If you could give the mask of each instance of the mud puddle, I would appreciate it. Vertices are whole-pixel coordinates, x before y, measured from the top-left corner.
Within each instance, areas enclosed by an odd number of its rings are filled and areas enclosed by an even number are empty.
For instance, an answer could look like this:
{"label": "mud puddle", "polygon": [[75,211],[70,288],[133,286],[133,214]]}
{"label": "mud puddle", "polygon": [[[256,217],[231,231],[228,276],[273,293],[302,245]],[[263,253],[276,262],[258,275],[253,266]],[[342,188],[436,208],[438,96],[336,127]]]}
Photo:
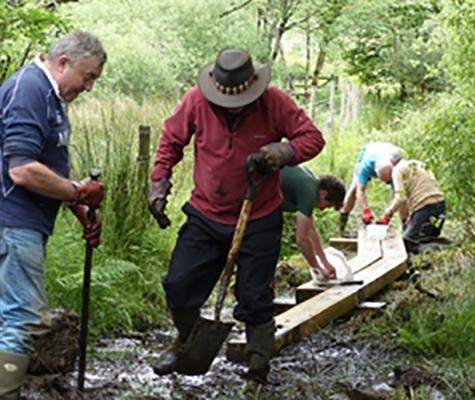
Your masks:
{"label": "mud puddle", "polygon": [[[173,331],[157,330],[147,335],[137,334],[122,338],[97,340],[94,344],[94,353],[88,357],[84,399],[233,399],[291,399],[297,397],[303,399],[348,399],[347,392],[349,388],[369,385],[375,382],[387,382],[393,379],[393,365],[401,358],[398,350],[389,350],[379,343],[353,341],[350,333],[346,333],[336,323],[288,347],[272,360],[269,386],[261,386],[246,382],[242,378],[246,365],[228,362],[222,350],[207,374],[200,376],[188,376],[173,374],[163,377],[155,375],[151,366],[158,355],[173,339]],[[77,371],[63,375],[55,375],[38,377],[30,376],[23,394],[25,399],[81,399],[76,389]]]}

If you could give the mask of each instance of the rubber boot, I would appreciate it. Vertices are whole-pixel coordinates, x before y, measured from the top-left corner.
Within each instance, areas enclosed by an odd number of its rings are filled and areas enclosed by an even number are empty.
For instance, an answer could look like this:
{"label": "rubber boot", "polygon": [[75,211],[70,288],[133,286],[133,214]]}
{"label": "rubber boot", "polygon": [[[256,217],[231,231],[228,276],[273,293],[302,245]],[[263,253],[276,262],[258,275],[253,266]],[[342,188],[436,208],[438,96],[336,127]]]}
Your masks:
{"label": "rubber boot", "polygon": [[0,352],[0,400],[16,400],[20,398],[20,393],[22,385],[24,381],[29,362],[29,357],[23,354],[15,353]]}
{"label": "rubber boot", "polygon": [[187,309],[179,309],[171,310],[172,317],[176,328],[178,331],[178,335],[173,344],[173,345],[160,354],[157,361],[153,366],[154,374],[161,375],[169,374],[175,371],[176,367],[183,345],[186,341],[194,325],[200,314],[199,308],[189,308]]}
{"label": "rubber boot", "polygon": [[349,217],[349,213],[346,213],[340,212],[339,219],[339,228],[340,236],[343,237],[348,220]]}
{"label": "rubber boot", "polygon": [[255,326],[246,324],[246,336],[247,346],[246,351],[249,368],[246,375],[246,379],[252,380],[263,385],[267,383],[267,375],[270,369],[269,364],[270,360],[274,354],[275,350],[275,321],[272,320],[267,323]]}

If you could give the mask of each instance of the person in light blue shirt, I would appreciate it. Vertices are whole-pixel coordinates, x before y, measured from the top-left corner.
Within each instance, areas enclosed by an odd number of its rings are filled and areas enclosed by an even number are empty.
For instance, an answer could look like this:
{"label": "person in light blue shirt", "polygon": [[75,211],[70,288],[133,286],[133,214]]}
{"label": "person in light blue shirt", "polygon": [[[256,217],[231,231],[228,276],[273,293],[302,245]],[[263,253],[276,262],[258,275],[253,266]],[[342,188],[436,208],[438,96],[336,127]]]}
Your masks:
{"label": "person in light blue shirt", "polygon": [[379,176],[379,174],[383,174],[392,166],[397,164],[403,157],[403,153],[402,149],[390,143],[384,142],[371,142],[364,146],[358,155],[357,162],[354,169],[354,173],[352,182],[346,194],[343,206],[340,211],[340,218],[339,225],[340,233],[343,237],[349,216],[354,206],[357,198],[359,202],[362,210],[362,220],[364,224],[369,224],[374,218],[365,194],[366,188],[371,179]]}

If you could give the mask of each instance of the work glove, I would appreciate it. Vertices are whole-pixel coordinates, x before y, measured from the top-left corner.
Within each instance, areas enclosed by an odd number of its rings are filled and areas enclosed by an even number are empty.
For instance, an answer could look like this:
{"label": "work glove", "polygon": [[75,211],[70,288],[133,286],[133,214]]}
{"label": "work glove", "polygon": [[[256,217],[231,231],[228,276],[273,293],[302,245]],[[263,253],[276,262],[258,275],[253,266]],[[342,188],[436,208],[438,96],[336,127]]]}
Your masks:
{"label": "work glove", "polygon": [[388,214],[384,214],[383,216],[379,218],[377,222],[378,224],[389,225],[391,218]]}
{"label": "work glove", "polygon": [[280,142],[276,143],[271,143],[262,147],[256,152],[251,154],[250,158],[258,173],[265,176],[268,173],[277,171],[283,166],[295,161],[295,153],[292,147],[289,143]]}
{"label": "work glove", "polygon": [[87,241],[88,245],[92,247],[97,247],[100,243],[101,227],[101,223],[99,218],[96,214],[93,222],[88,216],[88,212],[90,208],[86,205],[73,202],[67,205],[82,225],[83,227],[83,239]]}
{"label": "work glove", "polygon": [[369,225],[374,218],[374,217],[370,209],[371,208],[365,208],[363,211],[362,216],[362,220],[365,225]]}
{"label": "work glove", "polygon": [[171,224],[170,220],[166,214],[165,215],[165,210],[167,202],[166,198],[170,192],[172,185],[171,181],[165,178],[162,178],[157,181],[152,181],[150,191],[148,197],[148,206],[150,211],[158,223],[159,227],[163,229],[167,228]]}
{"label": "work glove", "polygon": [[86,178],[74,184],[76,194],[75,203],[87,205],[93,209],[99,208],[104,197],[104,187],[100,181]]}

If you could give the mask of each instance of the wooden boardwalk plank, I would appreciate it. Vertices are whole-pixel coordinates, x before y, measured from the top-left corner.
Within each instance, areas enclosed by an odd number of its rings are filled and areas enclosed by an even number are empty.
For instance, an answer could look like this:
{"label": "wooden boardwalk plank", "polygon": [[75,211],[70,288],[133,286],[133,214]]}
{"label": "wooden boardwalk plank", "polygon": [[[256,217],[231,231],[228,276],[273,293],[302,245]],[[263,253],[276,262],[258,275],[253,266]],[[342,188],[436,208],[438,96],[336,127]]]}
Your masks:
{"label": "wooden boardwalk plank", "polygon": [[[299,340],[303,337],[315,332],[332,321],[346,314],[354,308],[362,301],[378,292],[402,274],[406,270],[407,255],[400,235],[393,235],[382,242],[382,257],[375,261],[369,266],[355,273],[355,279],[364,281],[364,285],[340,286],[331,287],[323,292],[313,296],[289,309],[276,317],[276,353],[288,345]],[[243,360],[246,342],[243,334],[237,338],[229,341],[227,347],[227,356],[229,360],[238,361]]]}
{"label": "wooden boardwalk plank", "polygon": [[329,239],[329,246],[333,247],[339,250],[345,251],[356,252],[357,248],[358,242],[356,238],[347,238],[335,237]]}

